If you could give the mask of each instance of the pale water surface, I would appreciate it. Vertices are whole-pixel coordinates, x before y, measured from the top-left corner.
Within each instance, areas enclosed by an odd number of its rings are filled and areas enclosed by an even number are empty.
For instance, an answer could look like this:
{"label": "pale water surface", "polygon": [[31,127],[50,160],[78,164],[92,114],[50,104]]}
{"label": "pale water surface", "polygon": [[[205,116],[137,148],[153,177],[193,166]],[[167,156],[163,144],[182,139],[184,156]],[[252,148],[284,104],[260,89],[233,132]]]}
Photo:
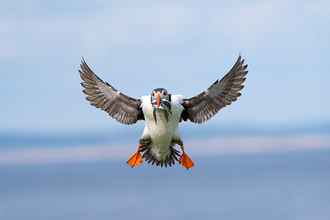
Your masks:
{"label": "pale water surface", "polygon": [[188,171],[178,164],[169,168],[161,168],[144,163],[132,169],[125,164],[125,160],[76,163],[5,166],[0,167],[0,220],[75,220],[136,219],[218,219],[234,220],[239,219],[266,220],[322,220],[329,219],[330,213],[330,151],[304,152],[227,155],[208,157],[194,157],[195,166]]}

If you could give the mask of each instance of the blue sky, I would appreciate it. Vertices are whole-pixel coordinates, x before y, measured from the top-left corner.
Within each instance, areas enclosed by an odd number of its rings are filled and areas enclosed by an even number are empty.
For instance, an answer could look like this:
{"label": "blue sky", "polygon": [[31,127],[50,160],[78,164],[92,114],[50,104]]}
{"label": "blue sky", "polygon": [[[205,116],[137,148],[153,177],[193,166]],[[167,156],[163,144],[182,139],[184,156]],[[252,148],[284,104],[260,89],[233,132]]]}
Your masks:
{"label": "blue sky", "polygon": [[229,71],[241,52],[249,71],[242,94],[238,101],[223,109],[208,124],[253,124],[270,126],[330,122],[330,102],[328,97],[330,77],[329,71],[330,1],[232,1],[225,3],[218,1],[32,1],[13,1],[0,2],[0,92],[1,96],[0,131],[57,132],[98,130],[124,128],[105,113],[89,105],[82,91],[78,71],[82,56],[96,74],[122,92],[135,98],[150,94],[154,88],[163,87],[173,94],[182,94],[186,99],[201,92]]}

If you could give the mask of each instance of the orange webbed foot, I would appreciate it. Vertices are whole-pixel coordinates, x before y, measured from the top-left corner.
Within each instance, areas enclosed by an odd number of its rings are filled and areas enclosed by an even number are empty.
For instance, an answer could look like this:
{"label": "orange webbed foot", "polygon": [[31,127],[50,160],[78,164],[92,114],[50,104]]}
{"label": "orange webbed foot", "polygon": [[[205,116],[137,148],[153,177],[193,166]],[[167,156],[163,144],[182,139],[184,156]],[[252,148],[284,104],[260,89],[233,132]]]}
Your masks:
{"label": "orange webbed foot", "polygon": [[189,168],[193,167],[194,165],[193,161],[189,158],[189,156],[185,154],[185,152],[183,146],[180,146],[182,150],[182,154],[179,160],[179,163],[188,169],[187,170],[189,170]]}
{"label": "orange webbed foot", "polygon": [[128,158],[127,163],[128,164],[132,167],[133,167],[140,164],[141,162],[142,164],[142,159],[143,161],[140,151],[139,153],[140,148],[142,145],[143,144],[139,144],[137,151],[132,155]]}

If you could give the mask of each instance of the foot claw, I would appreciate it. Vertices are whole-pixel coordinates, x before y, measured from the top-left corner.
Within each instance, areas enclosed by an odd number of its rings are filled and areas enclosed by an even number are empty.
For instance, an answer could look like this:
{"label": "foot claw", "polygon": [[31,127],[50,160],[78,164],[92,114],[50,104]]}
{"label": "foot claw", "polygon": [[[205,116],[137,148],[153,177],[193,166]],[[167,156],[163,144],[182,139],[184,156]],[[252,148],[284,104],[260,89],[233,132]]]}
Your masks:
{"label": "foot claw", "polygon": [[141,145],[140,143],[138,149],[133,155],[131,155],[127,161],[127,165],[128,163],[131,167],[132,168],[137,165],[143,162],[141,161],[143,160],[140,152],[139,152]]}
{"label": "foot claw", "polygon": [[186,155],[184,150],[183,146],[181,146],[182,152],[182,154],[179,160],[179,163],[188,169],[187,170],[189,170],[189,168],[193,167],[194,165],[193,161],[190,159],[188,155]]}

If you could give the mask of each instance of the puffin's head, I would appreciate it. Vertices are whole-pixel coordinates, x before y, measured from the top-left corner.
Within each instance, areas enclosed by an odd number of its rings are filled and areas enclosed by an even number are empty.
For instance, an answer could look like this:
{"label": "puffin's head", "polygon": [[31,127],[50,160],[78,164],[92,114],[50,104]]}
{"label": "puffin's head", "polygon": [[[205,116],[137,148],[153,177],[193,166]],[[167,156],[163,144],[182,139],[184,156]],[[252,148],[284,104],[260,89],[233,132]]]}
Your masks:
{"label": "puffin's head", "polygon": [[167,122],[169,121],[168,117],[172,115],[171,110],[171,95],[169,94],[168,93],[166,89],[161,88],[157,88],[152,91],[151,98],[151,103],[153,107],[153,114],[156,124],[157,122],[156,117],[156,113],[157,109],[163,110],[164,112],[164,116]]}

